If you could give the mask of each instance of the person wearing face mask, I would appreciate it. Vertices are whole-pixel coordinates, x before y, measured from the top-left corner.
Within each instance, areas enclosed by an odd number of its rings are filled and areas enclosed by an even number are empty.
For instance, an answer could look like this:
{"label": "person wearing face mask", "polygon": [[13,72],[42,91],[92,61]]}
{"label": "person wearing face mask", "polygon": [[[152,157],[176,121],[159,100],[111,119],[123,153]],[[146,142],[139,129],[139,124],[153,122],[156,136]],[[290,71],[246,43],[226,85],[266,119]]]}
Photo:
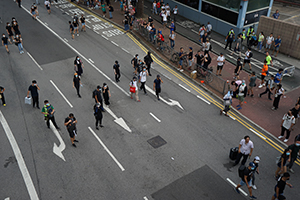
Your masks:
{"label": "person wearing face mask", "polygon": [[259,170],[258,166],[260,161],[260,158],[257,156],[256,155],[253,161],[253,162],[255,165],[255,169],[253,170],[252,181],[252,188],[256,190],[257,188],[255,185],[255,173],[259,174]]}
{"label": "person wearing face mask", "polygon": [[103,117],[101,109],[101,105],[100,103],[96,103],[94,106],[94,114],[96,122],[95,121],[95,126],[97,130],[99,130],[98,125],[99,123],[101,128],[103,127],[102,122]]}
{"label": "person wearing face mask", "polygon": [[31,15],[32,13],[32,18],[36,20],[36,14],[34,5],[32,5],[30,11]]}
{"label": "person wearing face mask", "polygon": [[79,77],[77,73],[74,73],[73,82],[73,88],[76,88],[77,94],[80,99],[81,97],[81,95],[79,93],[79,89],[81,85],[80,77]]}
{"label": "person wearing face mask", "polygon": [[134,75],[137,75],[138,65],[138,63],[139,57],[137,53],[134,58],[131,60],[131,65],[132,63],[134,70],[135,68]]}
{"label": "person wearing face mask", "polygon": [[102,89],[104,101],[105,105],[109,106],[110,104],[109,99],[111,96],[111,94],[109,88],[106,83],[103,83],[103,85]]}
{"label": "person wearing face mask", "polygon": [[257,199],[257,197],[255,197],[252,193],[252,178],[255,168],[255,164],[252,162],[250,162],[248,167],[243,170],[243,174],[240,175],[242,175],[240,183],[237,185],[235,189],[238,194],[240,194],[239,188],[244,185],[248,185],[247,186],[249,192],[249,195],[250,199]]}
{"label": "person wearing face mask", "polygon": [[7,38],[5,34],[3,34],[2,39],[2,45],[5,46],[7,53],[11,53],[10,52],[8,48],[8,41],[11,45],[12,44],[10,40]]}
{"label": "person wearing face mask", "polygon": [[21,33],[19,29],[19,24],[18,26],[17,20],[16,22],[14,18],[13,20],[14,20],[12,24],[12,26],[15,36],[19,35],[19,37],[21,37]]}
{"label": "person wearing face mask", "polygon": [[79,141],[75,139],[75,136],[77,136],[77,130],[76,126],[77,122],[76,118],[75,118],[73,113],[70,113],[68,117],[65,120],[64,125],[66,126],[67,130],[69,133],[70,138],[72,145],[72,146],[77,147],[74,142],[77,142],[78,144]]}
{"label": "person wearing face mask", "polygon": [[287,166],[286,168],[287,162],[287,161],[290,162],[291,158],[291,152],[292,150],[287,148],[280,157],[279,160],[277,164],[277,169],[275,173],[275,180],[278,180],[280,176],[280,174],[282,174],[286,172],[287,170]]}
{"label": "person wearing face mask", "polygon": [[21,54],[25,53],[24,52],[23,49],[23,45],[22,38],[18,35],[17,34],[14,40],[16,47],[17,45],[20,53]]}
{"label": "person wearing face mask", "polygon": [[293,171],[292,167],[297,158],[297,156],[300,151],[300,141],[295,141],[295,143],[289,146],[288,145],[288,149],[292,151],[291,154],[291,158],[287,166],[288,168],[287,167],[288,171],[290,171],[292,173],[294,173],[294,169]]}
{"label": "person wearing face mask", "polygon": [[8,22],[7,21],[6,29],[8,36],[12,41],[14,38],[13,29],[10,23]]}
{"label": "person wearing face mask", "polygon": [[31,91],[31,95],[33,100],[33,109],[35,106],[35,104],[37,108],[40,109],[39,105],[39,101],[38,90],[40,90],[39,86],[37,85],[37,81],[35,80],[33,80],[31,85],[29,86],[27,94],[27,98],[29,98],[29,94]]}
{"label": "person wearing face mask", "polygon": [[135,77],[134,76],[129,85],[130,87],[130,91],[131,95],[130,96],[132,100],[133,98],[133,94],[135,94],[136,101],[139,102],[140,102],[138,94],[137,78]]}
{"label": "person wearing face mask", "polygon": [[140,72],[140,76],[139,81],[141,83],[140,90],[144,90],[144,94],[147,95],[147,94],[145,86],[146,81],[148,74],[148,73],[145,66],[143,66],[143,70]]}
{"label": "person wearing face mask", "polygon": [[78,57],[80,56],[76,56],[75,60],[74,61],[74,69],[76,73],[77,73],[80,78],[81,76],[82,75],[84,66],[80,58]]}
{"label": "person wearing face mask", "polygon": [[241,158],[243,157],[243,159],[241,163],[243,165],[245,165],[246,162],[248,157],[250,158],[252,154],[254,146],[252,141],[251,141],[249,136],[245,136],[244,139],[241,140],[239,146],[238,154],[235,162],[234,165],[235,166],[239,163]]}
{"label": "person wearing face mask", "polygon": [[51,2],[50,4],[49,0],[45,0],[44,4],[47,10],[48,14],[52,13],[51,12]]}
{"label": "person wearing face mask", "polygon": [[239,105],[236,106],[238,107],[237,110],[243,109],[242,108],[244,100],[245,96],[246,98],[247,91],[247,87],[245,83],[245,79],[244,81],[243,79],[242,84],[239,85],[238,90],[238,95]]}
{"label": "person wearing face mask", "polygon": [[50,128],[50,121],[49,123],[50,119],[57,130],[61,129],[57,126],[54,116],[55,110],[51,104],[50,104],[48,100],[45,100],[44,102],[44,106],[41,111],[45,118],[47,127]]}
{"label": "person wearing face mask", "polygon": [[281,134],[278,138],[280,139],[284,137],[284,133],[287,132],[286,137],[284,140],[284,142],[287,142],[289,138],[290,134],[292,130],[292,128],[295,124],[295,117],[293,116],[291,111],[287,111],[289,112],[285,114],[282,119],[281,126]]}
{"label": "person wearing face mask", "polygon": [[78,31],[79,27],[78,18],[76,17],[77,18],[73,18],[73,22],[72,22],[74,29],[74,33],[76,33],[77,31],[77,36],[79,36],[79,31]]}
{"label": "person wearing face mask", "polygon": [[291,188],[294,186],[290,185],[292,184],[285,182],[290,179],[290,175],[287,171],[286,173],[284,173],[282,177],[277,181],[277,183],[275,187],[275,194],[272,196],[272,200],[283,200],[287,199],[283,196],[284,193],[283,192],[285,188],[286,184],[287,185]]}

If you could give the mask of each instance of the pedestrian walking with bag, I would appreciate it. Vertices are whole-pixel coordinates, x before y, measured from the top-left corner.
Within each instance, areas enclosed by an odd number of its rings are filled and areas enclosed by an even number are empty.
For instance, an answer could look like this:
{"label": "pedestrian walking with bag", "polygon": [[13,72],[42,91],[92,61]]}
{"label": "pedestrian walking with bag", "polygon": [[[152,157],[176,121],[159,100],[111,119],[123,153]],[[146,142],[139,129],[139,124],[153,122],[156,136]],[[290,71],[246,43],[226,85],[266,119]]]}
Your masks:
{"label": "pedestrian walking with bag", "polygon": [[272,100],[271,95],[272,93],[273,95],[272,91],[273,91],[275,87],[274,80],[274,75],[271,75],[271,78],[267,81],[266,88],[265,92],[264,92],[260,94],[259,93],[259,97],[260,97],[265,94],[268,93],[268,99],[271,100]]}
{"label": "pedestrian walking with bag", "polygon": [[160,100],[159,95],[159,94],[161,91],[161,83],[163,83],[162,78],[161,80],[160,75],[157,75],[157,78],[154,80],[153,89],[156,93],[157,99],[158,100]]}
{"label": "pedestrian walking with bag", "polygon": [[230,109],[232,102],[232,98],[231,94],[232,90],[231,91],[227,91],[229,92],[223,97],[224,105],[224,109],[220,111],[220,115],[222,115],[224,113],[225,116],[229,117],[227,113]]}
{"label": "pedestrian walking with bag", "polygon": [[300,141],[295,141],[294,144],[288,146],[288,150],[289,148],[292,152],[291,153],[291,158],[288,164],[287,165],[287,170],[294,174],[294,169],[293,171],[292,167],[294,163],[297,159],[298,154],[300,151]]}
{"label": "pedestrian walking with bag", "polygon": [[147,95],[146,89],[145,87],[146,81],[148,74],[148,73],[145,66],[143,66],[143,68],[141,72],[140,71],[139,82],[141,83],[140,90],[144,90],[144,94]]}
{"label": "pedestrian walking with bag", "polygon": [[77,73],[80,78],[81,78],[81,74],[82,76],[84,66],[82,60],[78,57],[80,56],[76,56],[76,57],[74,61],[74,69],[76,73]]}
{"label": "pedestrian walking with bag", "polygon": [[279,102],[282,95],[283,97],[284,93],[284,89],[283,89],[281,84],[278,84],[277,88],[274,93],[275,93],[274,97],[275,96],[273,103],[273,107],[272,110],[277,110],[279,105]]}
{"label": "pedestrian walking with bag", "polygon": [[283,192],[284,192],[285,186],[287,185],[291,188],[294,186],[290,185],[292,184],[285,182],[290,179],[290,174],[286,172],[287,173],[284,173],[282,177],[280,179],[279,178],[275,187],[275,193],[272,197],[272,200],[284,200],[286,199]]}
{"label": "pedestrian walking with bag", "polygon": [[115,81],[118,82],[120,81],[120,75],[121,77],[120,72],[120,65],[119,65],[117,60],[116,60],[114,65],[113,66],[115,77]]}
{"label": "pedestrian walking with bag", "polygon": [[238,107],[237,110],[238,110],[242,109],[243,103],[247,93],[247,87],[244,79],[240,85],[239,84],[237,91],[238,89],[238,95],[239,105],[236,106]]}
{"label": "pedestrian walking with bag", "polygon": [[257,156],[256,155],[253,161],[253,162],[255,165],[255,169],[253,170],[252,181],[252,187],[255,191],[257,188],[255,184],[255,173],[259,174],[259,169],[258,164],[259,166],[260,158]]}
{"label": "pedestrian walking with bag", "polygon": [[77,122],[76,118],[75,118],[73,113],[70,113],[68,117],[65,120],[64,124],[66,127],[69,134],[72,145],[72,146],[76,147],[76,144],[73,142],[78,142],[76,143],[80,142],[74,138],[77,136],[77,130],[76,126]]}
{"label": "pedestrian walking with bag", "polygon": [[135,94],[136,101],[139,102],[140,102],[138,95],[137,79],[138,78],[134,77],[133,78],[130,83],[129,85],[130,87],[130,94],[131,92],[130,96],[132,100],[133,98],[133,94]]}
{"label": "pedestrian walking with bag", "polygon": [[243,166],[245,165],[240,166],[239,171],[239,175],[241,179],[240,183],[237,185],[235,189],[238,194],[240,194],[239,188],[243,186],[243,185],[247,185],[248,191],[249,191],[249,195],[250,199],[258,199],[252,193],[252,177],[256,166],[255,165],[253,162],[250,162],[248,167]]}
{"label": "pedestrian walking with bag", "polygon": [[41,111],[45,118],[44,118],[46,122],[47,127],[50,129],[50,121],[49,123],[50,119],[57,130],[61,129],[57,126],[54,115],[55,111],[55,110],[51,104],[50,104],[48,100],[45,100],[44,102],[44,106]]}
{"label": "pedestrian walking with bag", "polygon": [[151,52],[149,50],[147,54],[144,58],[144,61],[147,67],[147,71],[150,77],[151,76],[152,76],[150,72],[151,65],[153,62],[153,60],[151,56]]}
{"label": "pedestrian walking with bag", "polygon": [[111,95],[108,85],[105,83],[103,83],[103,87],[102,88],[103,94],[104,102],[107,107],[110,105],[109,99],[111,96]]}
{"label": "pedestrian walking with bag", "polygon": [[37,81],[35,80],[33,80],[31,85],[29,86],[27,94],[27,98],[29,98],[29,93],[31,93],[31,96],[33,100],[33,109],[35,106],[35,104],[37,108],[40,109],[39,104],[39,97],[38,90],[40,90],[39,86],[37,85]]}
{"label": "pedestrian walking with bag", "polygon": [[254,146],[252,141],[251,141],[249,136],[245,136],[244,139],[241,140],[239,146],[238,154],[235,162],[234,165],[235,167],[238,163],[239,164],[241,158],[243,157],[243,159],[241,163],[243,165],[245,165],[246,162],[248,157],[250,158],[252,154]]}
{"label": "pedestrian walking with bag", "polygon": [[280,174],[286,173],[287,169],[286,164],[287,166],[287,162],[290,162],[291,158],[291,151],[293,150],[286,148],[288,149],[285,149],[283,153],[279,158],[280,159],[276,160],[277,165],[277,169],[275,173],[275,180],[278,180],[280,176]]}
{"label": "pedestrian walking with bag", "polygon": [[6,105],[4,93],[5,89],[4,87],[0,86],[0,99],[2,100],[2,104],[5,108]]}
{"label": "pedestrian walking with bag", "polygon": [[80,86],[82,86],[80,79],[80,78],[77,73],[74,73],[73,82],[73,88],[76,88],[77,94],[80,99],[81,97],[80,93],[79,95]]}
{"label": "pedestrian walking with bag", "polygon": [[95,104],[93,110],[94,108],[94,114],[96,122],[95,121],[95,126],[97,130],[99,130],[98,125],[98,123],[101,128],[105,126],[102,125],[103,114],[102,116],[101,104],[99,103],[97,103]]}
{"label": "pedestrian walking with bag", "polygon": [[292,130],[292,128],[295,124],[295,118],[292,113],[291,111],[287,111],[289,112],[285,114],[282,119],[281,126],[281,134],[278,138],[280,139],[284,137],[284,133],[287,132],[286,138],[285,138],[284,142],[287,142],[289,138],[290,134]]}

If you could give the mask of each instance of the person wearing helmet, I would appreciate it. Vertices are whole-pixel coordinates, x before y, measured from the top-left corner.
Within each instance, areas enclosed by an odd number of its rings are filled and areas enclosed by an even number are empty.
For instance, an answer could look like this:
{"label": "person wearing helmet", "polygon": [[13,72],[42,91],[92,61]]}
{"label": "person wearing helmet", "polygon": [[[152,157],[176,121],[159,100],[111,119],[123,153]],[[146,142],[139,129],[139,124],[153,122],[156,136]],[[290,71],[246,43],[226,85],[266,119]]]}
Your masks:
{"label": "person wearing helmet", "polygon": [[244,169],[243,173],[243,177],[242,177],[240,182],[235,189],[237,193],[239,193],[241,192],[237,189],[246,184],[248,188],[249,194],[251,199],[257,199],[254,195],[253,197],[252,190],[252,178],[254,171],[256,167],[256,165],[252,162],[250,162],[248,167]]}

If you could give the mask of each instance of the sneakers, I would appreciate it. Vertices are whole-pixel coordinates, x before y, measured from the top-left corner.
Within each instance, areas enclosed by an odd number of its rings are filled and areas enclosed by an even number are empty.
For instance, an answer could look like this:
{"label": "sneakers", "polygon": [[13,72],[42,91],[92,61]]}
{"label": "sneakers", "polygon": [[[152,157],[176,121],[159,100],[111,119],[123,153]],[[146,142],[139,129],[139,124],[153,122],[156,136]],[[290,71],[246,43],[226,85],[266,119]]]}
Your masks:
{"label": "sneakers", "polygon": [[250,199],[256,199],[258,198],[253,195],[248,197],[250,197]]}
{"label": "sneakers", "polygon": [[185,70],[181,69],[180,68],[180,72],[183,72]]}
{"label": "sneakers", "polygon": [[257,96],[261,98],[261,94],[257,94],[259,95]]}
{"label": "sneakers", "polygon": [[276,110],[276,108],[274,107],[272,107],[272,110]]}
{"label": "sneakers", "polygon": [[284,142],[288,142],[288,139],[285,139]]}
{"label": "sneakers", "polygon": [[77,147],[73,142],[72,146]]}
{"label": "sneakers", "polygon": [[284,137],[282,136],[277,137],[280,139]]}
{"label": "sneakers", "polygon": [[96,125],[96,129],[99,130],[99,129]]}
{"label": "sneakers", "polygon": [[255,191],[257,188],[254,184],[252,187]]}
{"label": "sneakers", "polygon": [[7,104],[3,104],[4,108],[6,105]]}
{"label": "sneakers", "polygon": [[260,84],[258,87],[258,88],[262,88],[264,86]]}
{"label": "sneakers", "polygon": [[240,194],[240,191],[236,188],[234,188],[237,193]]}
{"label": "sneakers", "polygon": [[80,141],[77,140],[75,140],[73,141],[78,143]]}
{"label": "sneakers", "polygon": [[292,173],[293,174],[294,174],[294,170],[289,168],[288,167],[288,171]]}

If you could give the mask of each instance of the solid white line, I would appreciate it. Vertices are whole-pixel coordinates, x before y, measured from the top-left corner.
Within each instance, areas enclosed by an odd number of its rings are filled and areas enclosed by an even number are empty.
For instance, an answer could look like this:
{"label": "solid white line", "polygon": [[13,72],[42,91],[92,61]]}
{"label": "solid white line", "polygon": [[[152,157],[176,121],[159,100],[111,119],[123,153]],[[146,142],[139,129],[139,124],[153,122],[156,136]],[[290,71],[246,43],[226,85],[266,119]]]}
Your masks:
{"label": "solid white line", "polygon": [[110,40],[108,38],[103,35],[100,35],[107,40]]}
{"label": "solid white line", "polygon": [[88,60],[93,63],[95,62],[93,60],[89,58]]}
{"label": "solid white line", "polygon": [[88,128],[93,135],[95,136],[98,141],[103,147],[111,157],[116,163],[119,167],[121,170],[122,171],[126,170],[124,168],[120,163],[110,151],[106,146],[96,134],[89,126]]}
{"label": "solid white line", "polygon": [[236,120],[235,118],[230,115],[228,115],[231,119]]}
{"label": "solid white line", "polygon": [[130,53],[130,52],[123,48],[121,48],[122,50],[128,53]]}
{"label": "solid white line", "polygon": [[120,46],[118,44],[113,41],[110,42],[117,46]]}
{"label": "solid white line", "polygon": [[65,37],[64,40],[65,42],[69,42],[68,41]]}
{"label": "solid white line", "polygon": [[70,103],[64,95],[55,84],[51,79],[50,81],[55,88],[60,94],[69,105],[72,109],[73,107],[71,103]]}
{"label": "solid white line", "polygon": [[49,25],[45,22],[44,24],[47,26]]}
{"label": "solid white line", "polygon": [[85,25],[86,27],[90,29],[91,27],[87,25]]}
{"label": "solid white line", "polygon": [[69,15],[69,13],[65,12],[65,14]]}
{"label": "solid white line", "polygon": [[211,103],[207,100],[198,95],[197,94],[197,98],[201,99],[201,100],[210,105]]}
{"label": "solid white line", "polygon": [[162,121],[155,116],[155,115],[150,112],[149,114],[156,120],[159,122],[160,122]]}
{"label": "solid white line", "polygon": [[200,33],[192,29],[190,30],[198,35]]}
{"label": "solid white line", "polygon": [[[232,181],[228,178],[226,180],[236,188],[237,185]],[[240,188],[239,189],[240,193],[241,192],[246,196],[247,196],[249,195]]]}
{"label": "solid white line", "polygon": [[4,130],[9,141],[15,156],[20,170],[26,186],[28,192],[31,200],[39,200],[39,198],[35,188],[28,170],[22,154],[17,143],[13,134],[8,124],[1,111],[0,112],[0,121]]}
{"label": "solid white line", "polygon": [[57,8],[58,8],[58,6],[54,6]]}
{"label": "solid white line", "polygon": [[258,136],[265,140],[267,139],[264,137],[263,136],[252,129],[248,129],[257,135]]}
{"label": "solid white line", "polygon": [[100,33],[94,30],[95,33],[100,34]]}
{"label": "solid white line", "polygon": [[43,70],[41,67],[35,60],[31,55],[31,54],[27,52],[28,55],[33,61],[40,69],[41,70]]}
{"label": "solid white line", "polygon": [[190,92],[190,90],[182,85],[180,84],[178,85],[187,91]]}
{"label": "solid white line", "polygon": [[148,200],[148,198],[146,196],[142,198],[144,198],[144,200]]}

